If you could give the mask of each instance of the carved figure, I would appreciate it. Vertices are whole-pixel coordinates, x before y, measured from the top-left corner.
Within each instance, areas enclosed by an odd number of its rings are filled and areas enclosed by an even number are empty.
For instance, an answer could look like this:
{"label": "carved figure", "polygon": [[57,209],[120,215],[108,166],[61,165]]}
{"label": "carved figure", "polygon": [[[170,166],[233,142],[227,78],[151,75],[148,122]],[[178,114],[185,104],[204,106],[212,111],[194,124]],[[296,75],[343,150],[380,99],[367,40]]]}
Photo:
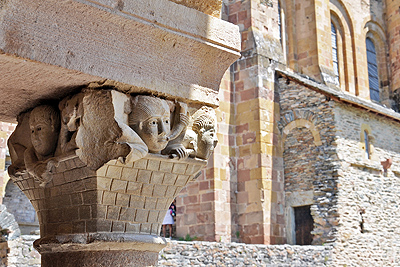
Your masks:
{"label": "carved figure", "polygon": [[191,142],[194,150],[198,149],[195,153],[198,158],[204,159],[208,159],[217,143],[218,142],[215,131],[216,123],[216,116],[215,112],[211,107],[204,106],[193,114],[192,119],[191,129],[197,134],[197,139],[196,144],[192,144],[195,142],[191,140],[191,135],[189,132],[185,140],[187,146],[189,144],[186,142]]}
{"label": "carved figure", "polygon": [[146,156],[148,152],[148,148],[144,142],[134,130],[128,126],[129,117],[128,115],[132,112],[131,105],[131,101],[130,96],[114,90],[111,91],[112,96],[112,100],[114,109],[114,118],[117,123],[122,131],[122,134],[117,141],[117,143],[125,143],[130,146],[131,150],[129,154],[125,157],[127,162],[132,162],[140,159]]}
{"label": "carved figure", "polygon": [[26,149],[31,146],[32,146],[30,134],[29,119],[30,111],[25,113],[21,113],[17,118],[18,124],[14,132],[13,132],[8,140],[8,146],[10,153],[12,164],[8,168],[8,172],[11,177],[15,177],[17,173],[21,172],[25,170],[24,154]]}
{"label": "carved figure", "polygon": [[125,158],[131,151],[130,147],[127,143],[118,141],[123,135],[123,131],[115,119],[115,114],[111,90],[106,90],[88,90],[84,91],[84,96],[81,103],[82,107],[77,108],[83,110],[83,114],[80,120],[80,124],[76,134],[75,141],[78,148],[76,153],[84,163],[86,163],[89,168],[96,170],[111,159]]}
{"label": "carved figure", "polygon": [[61,154],[65,155],[75,151],[78,148],[75,141],[78,128],[79,128],[81,119],[83,115],[83,106],[82,104],[84,95],[83,93],[79,93],[74,95],[66,97],[59,103],[59,107],[61,115],[61,126],[59,140],[59,145],[58,149],[57,154]]}
{"label": "carved figure", "polygon": [[215,111],[212,108],[204,106],[196,111],[191,118],[189,127],[184,126],[185,131],[183,131],[176,139],[171,141],[168,145],[161,153],[166,154],[182,159],[189,157],[197,157],[203,159],[208,159],[217,143],[215,131],[216,119]]}
{"label": "carved figure", "polygon": [[160,153],[167,145],[169,140],[169,136],[171,132],[171,122],[170,113],[171,115],[170,107],[166,101],[156,97],[139,95],[132,98],[132,112],[129,117],[129,125],[141,138],[148,147],[149,152],[154,153]]}
{"label": "carved figure", "polygon": [[189,121],[187,104],[181,102],[177,102],[174,106],[174,111],[171,115],[171,120],[173,123],[173,129],[168,137],[170,141],[165,148],[161,153],[165,155],[169,155],[173,158],[185,159],[189,156],[188,152],[184,145],[182,144]]}
{"label": "carved figure", "polygon": [[50,174],[56,163],[53,157],[56,149],[60,128],[60,119],[58,111],[53,106],[43,105],[35,108],[30,112],[29,125],[31,131],[30,135],[31,139],[31,145],[25,150],[24,155],[25,166],[27,171],[43,184],[49,182],[51,178]]}

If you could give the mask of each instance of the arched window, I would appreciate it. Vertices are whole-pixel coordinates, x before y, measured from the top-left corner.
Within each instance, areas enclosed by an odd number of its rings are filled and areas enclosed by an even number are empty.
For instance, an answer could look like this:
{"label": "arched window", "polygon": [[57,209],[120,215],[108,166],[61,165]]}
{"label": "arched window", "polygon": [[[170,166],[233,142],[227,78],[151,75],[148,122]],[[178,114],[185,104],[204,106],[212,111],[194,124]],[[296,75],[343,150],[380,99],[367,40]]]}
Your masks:
{"label": "arched window", "polygon": [[332,21],[331,24],[331,33],[332,51],[333,69],[334,73],[336,82],[337,82],[337,85],[339,85],[339,64],[338,55],[337,36],[337,31],[335,26]]}
{"label": "arched window", "polygon": [[364,139],[365,151],[365,155],[367,159],[370,159],[371,154],[370,151],[370,143],[368,133],[365,129],[364,132]]}
{"label": "arched window", "polygon": [[380,101],[379,84],[378,67],[377,62],[377,58],[375,46],[371,39],[370,38],[366,38],[367,57],[368,67],[369,86],[370,92],[370,99],[376,101]]}
{"label": "arched window", "polygon": [[282,16],[281,12],[282,14],[281,4],[279,0],[278,3],[278,19],[279,35],[279,39],[282,46]]}

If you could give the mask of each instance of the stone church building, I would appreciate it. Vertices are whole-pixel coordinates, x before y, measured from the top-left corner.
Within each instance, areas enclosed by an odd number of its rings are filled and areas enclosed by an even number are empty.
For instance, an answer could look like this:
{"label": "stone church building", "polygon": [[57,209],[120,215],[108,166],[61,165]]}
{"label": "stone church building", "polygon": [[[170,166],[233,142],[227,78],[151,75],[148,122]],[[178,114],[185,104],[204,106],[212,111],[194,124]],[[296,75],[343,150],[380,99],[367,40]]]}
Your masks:
{"label": "stone church building", "polygon": [[[226,72],[220,86],[217,114],[218,126],[217,135],[219,142],[206,168],[197,179],[186,186],[177,197],[176,235],[180,237],[188,235],[206,241],[275,245],[285,244],[298,245],[332,245],[333,267],[345,264],[353,266],[397,266],[400,262],[400,90],[400,0],[223,0],[221,18],[239,26],[241,35],[241,57]],[[27,204],[25,209],[17,209],[20,222],[32,227],[38,222]],[[12,197],[20,193],[3,178],[4,203],[12,209]],[[2,123],[2,158],[6,157],[5,138],[14,127]]]}
{"label": "stone church building", "polygon": [[400,218],[400,120],[398,96],[400,85],[400,1],[382,0],[355,1],[351,0],[319,0],[301,1],[269,0],[247,1],[224,0],[222,18],[239,26],[241,34],[241,58],[230,67],[221,84],[218,114],[218,145],[206,172],[184,189],[177,199],[177,236],[189,234],[210,241],[237,241],[255,244],[334,244],[333,254],[336,264],[349,263],[357,264],[357,258],[376,266],[388,266],[400,261],[399,223]]}

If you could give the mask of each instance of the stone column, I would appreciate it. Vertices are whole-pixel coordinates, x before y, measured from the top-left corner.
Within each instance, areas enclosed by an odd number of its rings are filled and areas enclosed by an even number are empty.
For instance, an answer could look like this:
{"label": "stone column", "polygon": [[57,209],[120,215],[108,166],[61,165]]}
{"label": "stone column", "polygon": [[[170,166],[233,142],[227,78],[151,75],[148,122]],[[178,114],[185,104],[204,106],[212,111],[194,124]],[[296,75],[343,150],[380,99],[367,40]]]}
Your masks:
{"label": "stone column", "polygon": [[158,253],[166,244],[166,240],[158,236],[163,219],[171,202],[184,186],[196,177],[205,165],[217,142],[215,138],[216,118],[214,108],[218,106],[218,87],[224,72],[239,56],[240,45],[238,27],[218,19],[221,0],[197,1],[138,0],[122,1],[67,1],[46,0],[39,2],[24,0],[11,0],[0,6],[0,65],[0,90],[8,97],[1,101],[0,120],[12,121],[17,117],[18,125],[8,142],[13,164],[9,168],[9,175],[31,201],[38,214],[42,237],[33,244],[42,255],[42,266],[148,266],[157,264]]}
{"label": "stone column", "polygon": [[395,107],[398,111],[400,108],[400,79],[396,78],[400,76],[400,58],[399,54],[400,48],[400,36],[398,26],[400,22],[400,15],[398,11],[399,10],[400,0],[389,1],[387,0],[386,3],[387,30],[387,35],[388,37],[387,42],[389,45],[389,60],[391,71],[391,89],[394,95]]}

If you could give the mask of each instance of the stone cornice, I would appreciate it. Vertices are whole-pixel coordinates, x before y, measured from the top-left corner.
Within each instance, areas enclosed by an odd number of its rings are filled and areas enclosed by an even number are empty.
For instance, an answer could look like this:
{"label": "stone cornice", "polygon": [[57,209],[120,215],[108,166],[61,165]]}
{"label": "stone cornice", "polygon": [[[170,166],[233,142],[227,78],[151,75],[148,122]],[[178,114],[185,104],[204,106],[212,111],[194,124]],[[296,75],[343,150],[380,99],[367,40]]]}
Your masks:
{"label": "stone cornice", "polygon": [[379,115],[387,117],[393,120],[400,121],[400,114],[391,109],[384,107],[380,105],[364,99],[349,94],[349,93],[337,90],[332,89],[325,85],[312,80],[311,79],[292,72],[277,69],[276,72],[290,80],[300,84],[310,89],[320,93],[335,101],[345,103],[365,110]]}

